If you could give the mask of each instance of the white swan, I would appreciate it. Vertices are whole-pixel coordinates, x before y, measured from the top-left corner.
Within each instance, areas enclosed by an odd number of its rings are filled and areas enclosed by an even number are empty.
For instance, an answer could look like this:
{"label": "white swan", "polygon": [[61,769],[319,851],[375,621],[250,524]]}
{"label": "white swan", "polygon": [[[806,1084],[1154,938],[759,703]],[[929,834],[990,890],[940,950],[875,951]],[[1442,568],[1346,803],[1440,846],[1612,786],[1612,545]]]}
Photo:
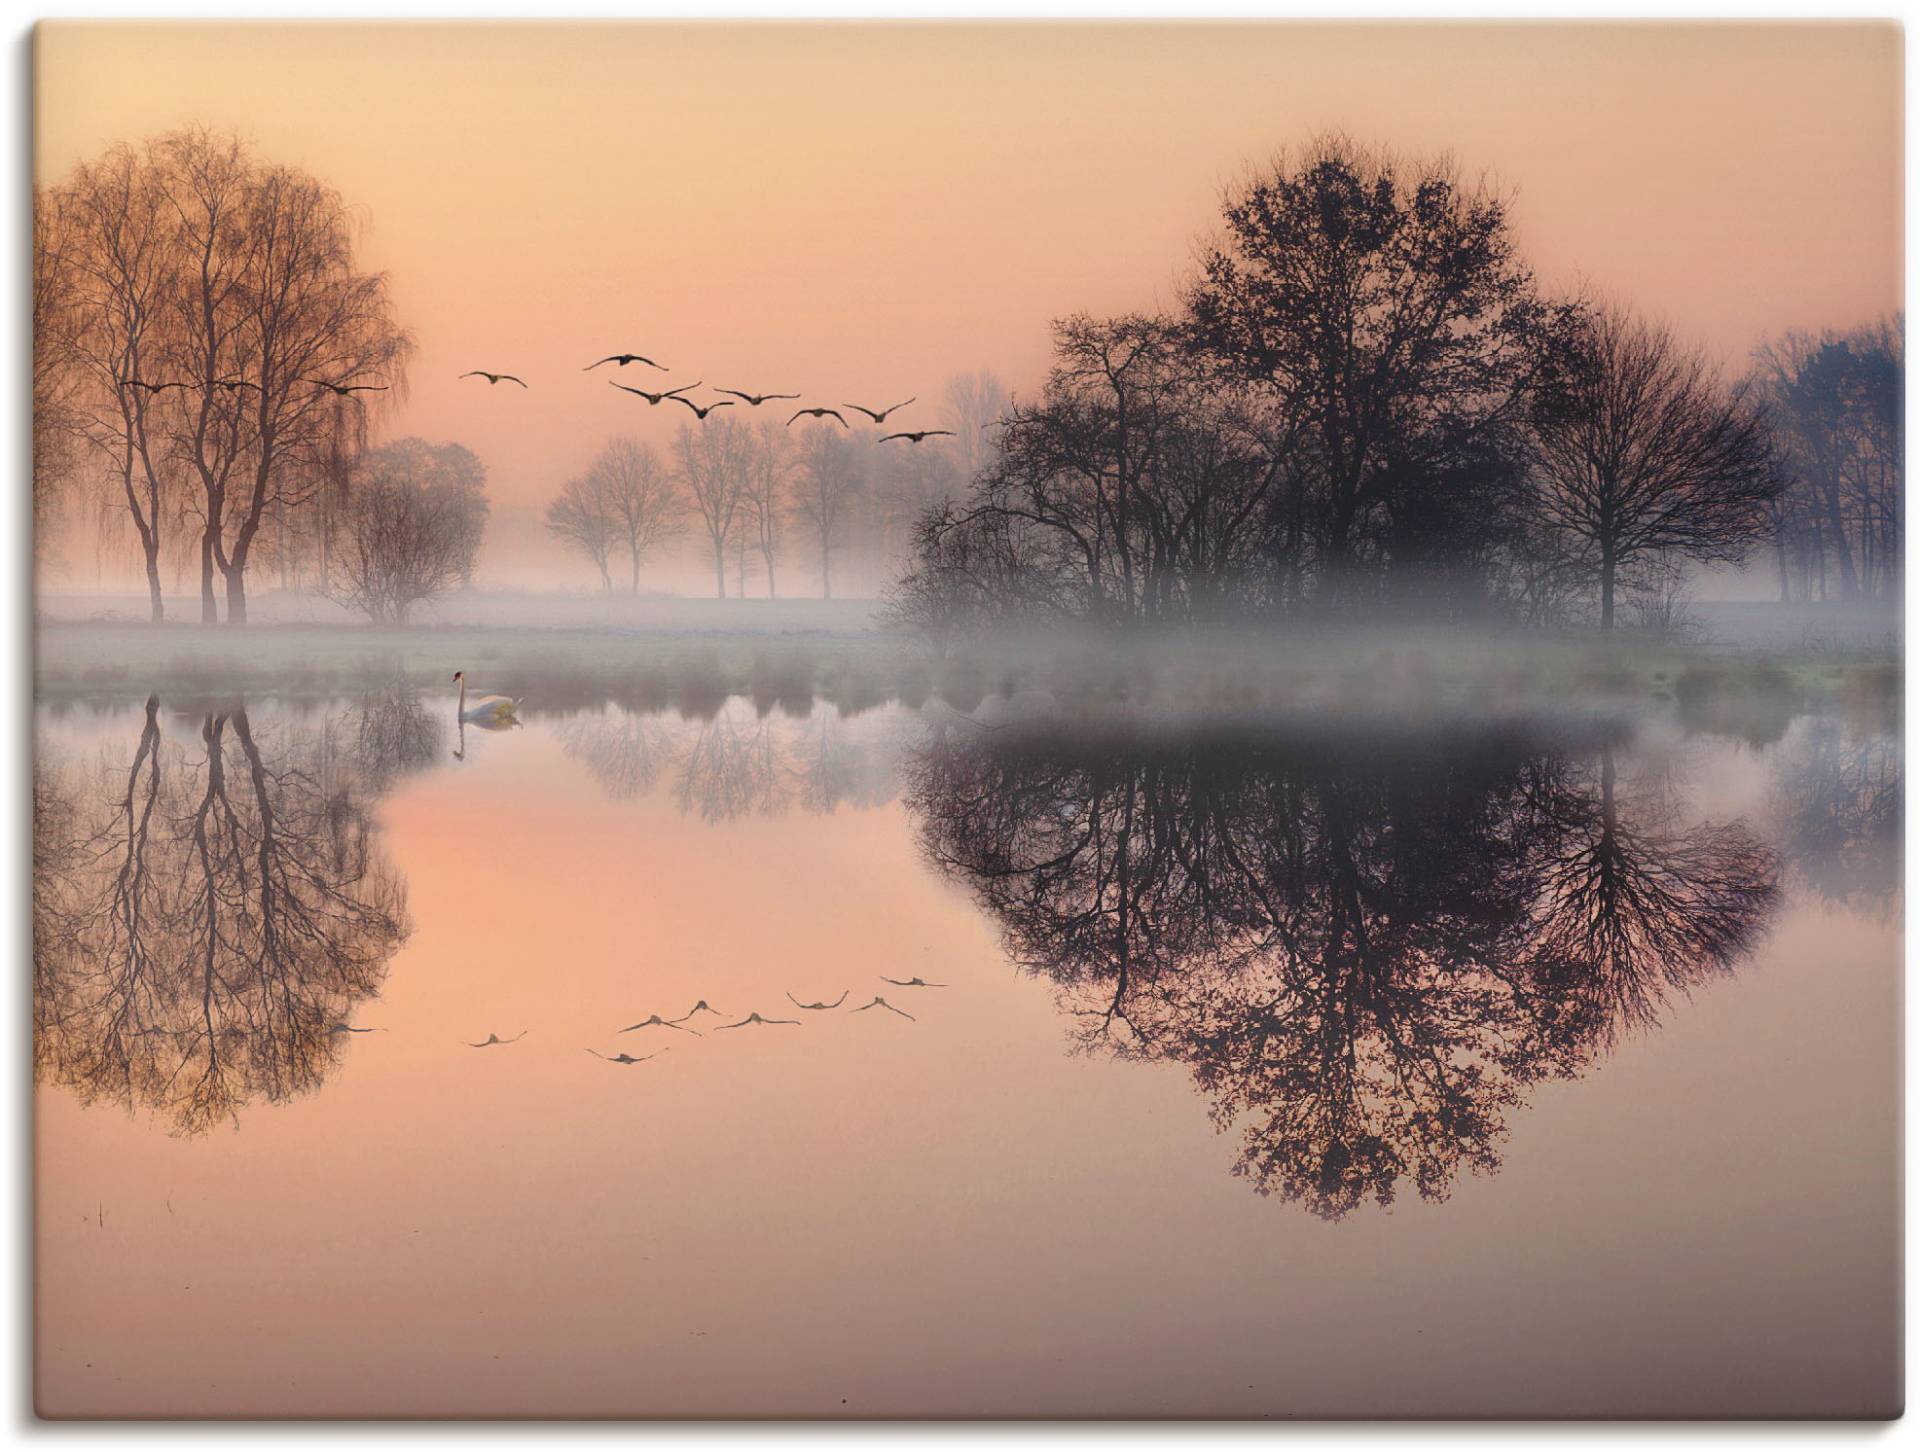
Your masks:
{"label": "white swan", "polygon": [[491,728],[499,728],[517,724],[516,711],[520,700],[496,695],[484,695],[477,698],[474,706],[468,707],[464,671],[457,671],[452,678],[460,689],[457,714],[460,721]]}

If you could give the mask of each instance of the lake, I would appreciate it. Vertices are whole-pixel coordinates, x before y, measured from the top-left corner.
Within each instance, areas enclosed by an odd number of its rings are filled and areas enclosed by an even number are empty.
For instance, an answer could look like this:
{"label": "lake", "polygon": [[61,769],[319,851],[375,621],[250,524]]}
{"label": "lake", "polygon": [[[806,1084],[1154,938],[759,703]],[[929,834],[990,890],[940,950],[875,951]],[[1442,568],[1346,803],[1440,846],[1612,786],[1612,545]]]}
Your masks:
{"label": "lake", "polygon": [[525,708],[515,729],[459,728],[452,699],[370,671],[359,689],[321,697],[77,697],[36,707],[36,1403],[45,1416],[1892,1416],[1900,1406],[1901,760],[1897,708],[1869,700],[1728,721],[1674,704],[1529,718],[1167,713],[991,695],[975,709],[728,696],[693,709]]}

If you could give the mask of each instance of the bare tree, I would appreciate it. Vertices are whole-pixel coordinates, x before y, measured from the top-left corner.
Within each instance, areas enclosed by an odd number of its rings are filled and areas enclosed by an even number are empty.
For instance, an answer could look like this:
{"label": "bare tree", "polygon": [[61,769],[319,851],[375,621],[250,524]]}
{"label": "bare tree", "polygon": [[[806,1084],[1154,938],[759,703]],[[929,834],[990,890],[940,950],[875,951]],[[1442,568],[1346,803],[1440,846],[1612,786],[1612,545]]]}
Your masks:
{"label": "bare tree", "polygon": [[[409,438],[373,451],[345,511],[325,588],[330,597],[368,614],[376,622],[405,623],[413,606],[458,586],[469,577],[484,534],[488,502],[472,472],[420,440]],[[472,456],[457,446],[449,446],[469,460]]]}
{"label": "bare tree", "polygon": [[[932,445],[909,446],[898,443],[876,444],[864,453],[865,475],[863,506],[859,511],[869,547],[887,579],[896,578],[912,546],[915,527],[926,514],[963,496],[967,482],[952,450]],[[997,448],[978,453],[981,459],[997,458]],[[957,439],[940,439],[938,444],[956,444]]]}
{"label": "bare tree", "polygon": [[158,169],[149,155],[121,144],[96,161],[84,164],[51,196],[43,214],[59,227],[59,248],[71,269],[71,315],[65,318],[57,342],[75,379],[76,428],[91,448],[105,459],[110,479],[138,539],[155,623],[164,619],[160,566],[164,532],[178,515],[179,500],[158,420],[160,394],[154,391],[166,369],[165,307],[172,287],[173,245],[171,212]]}
{"label": "bare tree", "polygon": [[796,513],[810,526],[818,549],[822,599],[832,598],[832,567],[834,550],[848,524],[853,506],[861,495],[864,480],[855,442],[844,432],[822,422],[813,423],[801,433],[797,456]]}
{"label": "bare tree", "polygon": [[1774,504],[1776,556],[1784,598],[1811,597],[1816,579],[1824,593],[1827,562],[1836,566],[1839,594],[1892,594],[1903,570],[1903,441],[1904,351],[1901,320],[1894,316],[1848,333],[1788,334],[1756,351],[1755,390],[1768,406],[1789,485]]}
{"label": "bare tree", "polygon": [[544,517],[547,530],[566,545],[586,556],[598,569],[604,593],[612,593],[610,559],[619,541],[615,522],[592,482],[585,476],[567,481],[559,495],[548,504]]}
{"label": "bare tree", "polygon": [[[349,500],[359,462],[368,447],[370,416],[379,406],[364,403],[369,394],[356,393],[349,397],[332,396],[328,416],[300,466],[312,475],[314,484],[307,534],[314,556],[313,567],[322,583],[331,576],[330,556],[335,534]],[[391,399],[391,392],[376,396]]]}
{"label": "bare tree", "polygon": [[945,441],[963,475],[970,480],[991,463],[997,451],[991,428],[1009,408],[1012,399],[1000,379],[991,372],[983,369],[954,375],[946,383],[943,425],[953,431],[954,438]]}
{"label": "bare tree", "polygon": [[56,505],[75,475],[80,416],[75,397],[80,381],[71,339],[78,319],[76,238],[69,222],[70,200],[64,193],[35,189],[33,219],[32,320],[33,371],[32,418],[32,516],[37,536],[51,530]]}
{"label": "bare tree", "polygon": [[753,543],[761,557],[769,598],[777,598],[775,563],[781,547],[788,508],[788,489],[790,468],[787,431],[776,423],[761,423],[752,436],[745,477],[744,494]]}
{"label": "bare tree", "polygon": [[1623,571],[1665,554],[1702,561],[1739,561],[1770,529],[1768,507],[1781,490],[1766,424],[1739,389],[1725,390],[1702,353],[1682,347],[1667,329],[1635,320],[1623,307],[1609,306],[1588,315],[1543,396],[1536,415],[1537,505],[1546,522],[1580,545],[1590,579],[1598,586],[1602,630],[1614,626],[1616,586]]}
{"label": "bare tree", "polygon": [[312,461],[336,427],[334,385],[400,386],[413,342],[394,320],[385,276],[356,271],[351,216],[338,193],[298,169],[258,162],[236,138],[190,129],[158,142],[182,251],[174,306],[177,340],[173,366],[188,386],[177,391],[177,440],[202,485],[202,621],[215,620],[214,572],[225,580],[228,624],[246,623],[246,572],[254,543],[272,508],[304,506],[319,492]]}
{"label": "bare tree", "polygon": [[711,546],[716,578],[716,597],[725,598],[726,553],[747,502],[747,485],[752,449],[750,430],[733,419],[720,418],[699,423],[698,428],[682,423],[672,443],[678,478],[692,500]]}
{"label": "bare tree", "polygon": [[613,437],[589,467],[584,484],[594,504],[605,514],[618,544],[627,552],[631,566],[630,591],[638,594],[641,561],[657,547],[680,532],[683,525],[683,503],[669,473],[651,446],[630,437]]}
{"label": "bare tree", "polygon": [[[1278,472],[1256,441],[1232,388],[1221,387],[1216,370],[1181,346],[1178,331],[1161,318],[1134,316],[1102,321],[1076,316],[1057,324],[1056,362],[1038,402],[1008,411],[996,461],[974,480],[967,507],[923,512],[914,566],[898,602],[931,627],[950,633],[978,606],[1005,621],[1020,615],[1068,615],[1111,620],[1187,620],[1261,607],[1275,571],[1265,550]],[[952,605],[934,602],[931,589],[956,591]],[[956,531],[976,539],[948,540]]]}
{"label": "bare tree", "polygon": [[169,383],[183,384],[158,398],[166,410],[171,450],[188,464],[199,486],[201,620],[210,625],[219,621],[215,581],[229,493],[246,464],[250,416],[241,385],[253,383],[238,320],[249,248],[243,216],[250,164],[238,139],[203,131],[173,133],[148,144],[147,153],[173,222],[170,284],[167,298],[164,367]]}

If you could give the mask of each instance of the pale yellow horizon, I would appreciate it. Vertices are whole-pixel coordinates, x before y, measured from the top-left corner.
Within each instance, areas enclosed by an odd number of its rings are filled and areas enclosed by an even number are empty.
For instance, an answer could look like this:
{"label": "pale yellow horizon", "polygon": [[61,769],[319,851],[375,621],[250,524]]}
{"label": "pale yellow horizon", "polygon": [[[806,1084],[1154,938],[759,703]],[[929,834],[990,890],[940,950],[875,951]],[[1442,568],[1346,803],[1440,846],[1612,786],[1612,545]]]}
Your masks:
{"label": "pale yellow horizon", "polygon": [[[191,123],[239,130],[267,157],[301,165],[340,189],[364,219],[363,262],[390,273],[401,318],[420,343],[407,398],[382,421],[383,433],[462,441],[485,460],[500,505],[537,505],[620,431],[665,444],[684,411],[648,408],[580,368],[605,353],[633,348],[670,364],[672,381],[806,394],[806,403],[919,401],[909,426],[934,427],[947,376],[987,367],[1025,395],[1044,377],[1050,318],[1170,305],[1224,186],[1248,166],[1331,130],[1415,156],[1445,152],[1510,189],[1522,248],[1549,288],[1589,287],[1633,302],[1736,365],[1764,335],[1862,322],[1901,306],[1902,37],[1897,24],[1185,24],[149,23],[61,21],[36,30],[35,174],[47,182],[111,145]],[[534,386],[512,395],[455,376],[470,367],[515,371]]]}

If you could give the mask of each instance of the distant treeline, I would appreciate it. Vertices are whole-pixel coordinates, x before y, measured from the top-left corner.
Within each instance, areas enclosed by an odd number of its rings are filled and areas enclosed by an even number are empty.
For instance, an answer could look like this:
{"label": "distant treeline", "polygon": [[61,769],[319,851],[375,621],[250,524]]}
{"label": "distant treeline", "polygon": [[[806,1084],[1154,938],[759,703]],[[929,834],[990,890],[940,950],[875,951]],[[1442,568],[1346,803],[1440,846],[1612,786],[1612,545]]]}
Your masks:
{"label": "distant treeline", "polygon": [[1335,137],[1235,188],[1175,311],[1164,315],[1073,316],[1055,325],[1055,364],[1038,399],[1010,408],[996,429],[1000,450],[963,500],[923,515],[894,605],[900,621],[939,636],[1042,619],[1157,624],[1318,614],[1517,619],[1544,626],[1595,617],[1610,630],[1625,608],[1656,624],[1670,612],[1689,563],[1738,563],[1771,546],[1784,599],[1892,593],[1900,582],[1902,339],[1897,317],[1845,336],[1791,337],[1763,348],[1749,377],[1725,381],[1703,353],[1616,301],[1546,296],[1517,252],[1503,198],[1440,164],[1407,162]]}
{"label": "distant treeline", "polygon": [[[830,599],[848,574],[865,587],[891,582],[911,548],[917,519],[964,496],[966,486],[998,456],[993,426],[1009,402],[999,378],[984,370],[957,374],[947,380],[939,414],[946,437],[883,442],[887,430],[819,420],[790,428],[784,414],[754,423],[723,415],[677,428],[666,458],[644,441],[623,435],[610,438],[585,471],[566,481],[544,511],[547,531],[592,566],[604,592],[641,590],[642,566],[689,537],[711,569],[716,597],[811,593]],[[794,574],[806,581],[798,591],[790,584]]]}

